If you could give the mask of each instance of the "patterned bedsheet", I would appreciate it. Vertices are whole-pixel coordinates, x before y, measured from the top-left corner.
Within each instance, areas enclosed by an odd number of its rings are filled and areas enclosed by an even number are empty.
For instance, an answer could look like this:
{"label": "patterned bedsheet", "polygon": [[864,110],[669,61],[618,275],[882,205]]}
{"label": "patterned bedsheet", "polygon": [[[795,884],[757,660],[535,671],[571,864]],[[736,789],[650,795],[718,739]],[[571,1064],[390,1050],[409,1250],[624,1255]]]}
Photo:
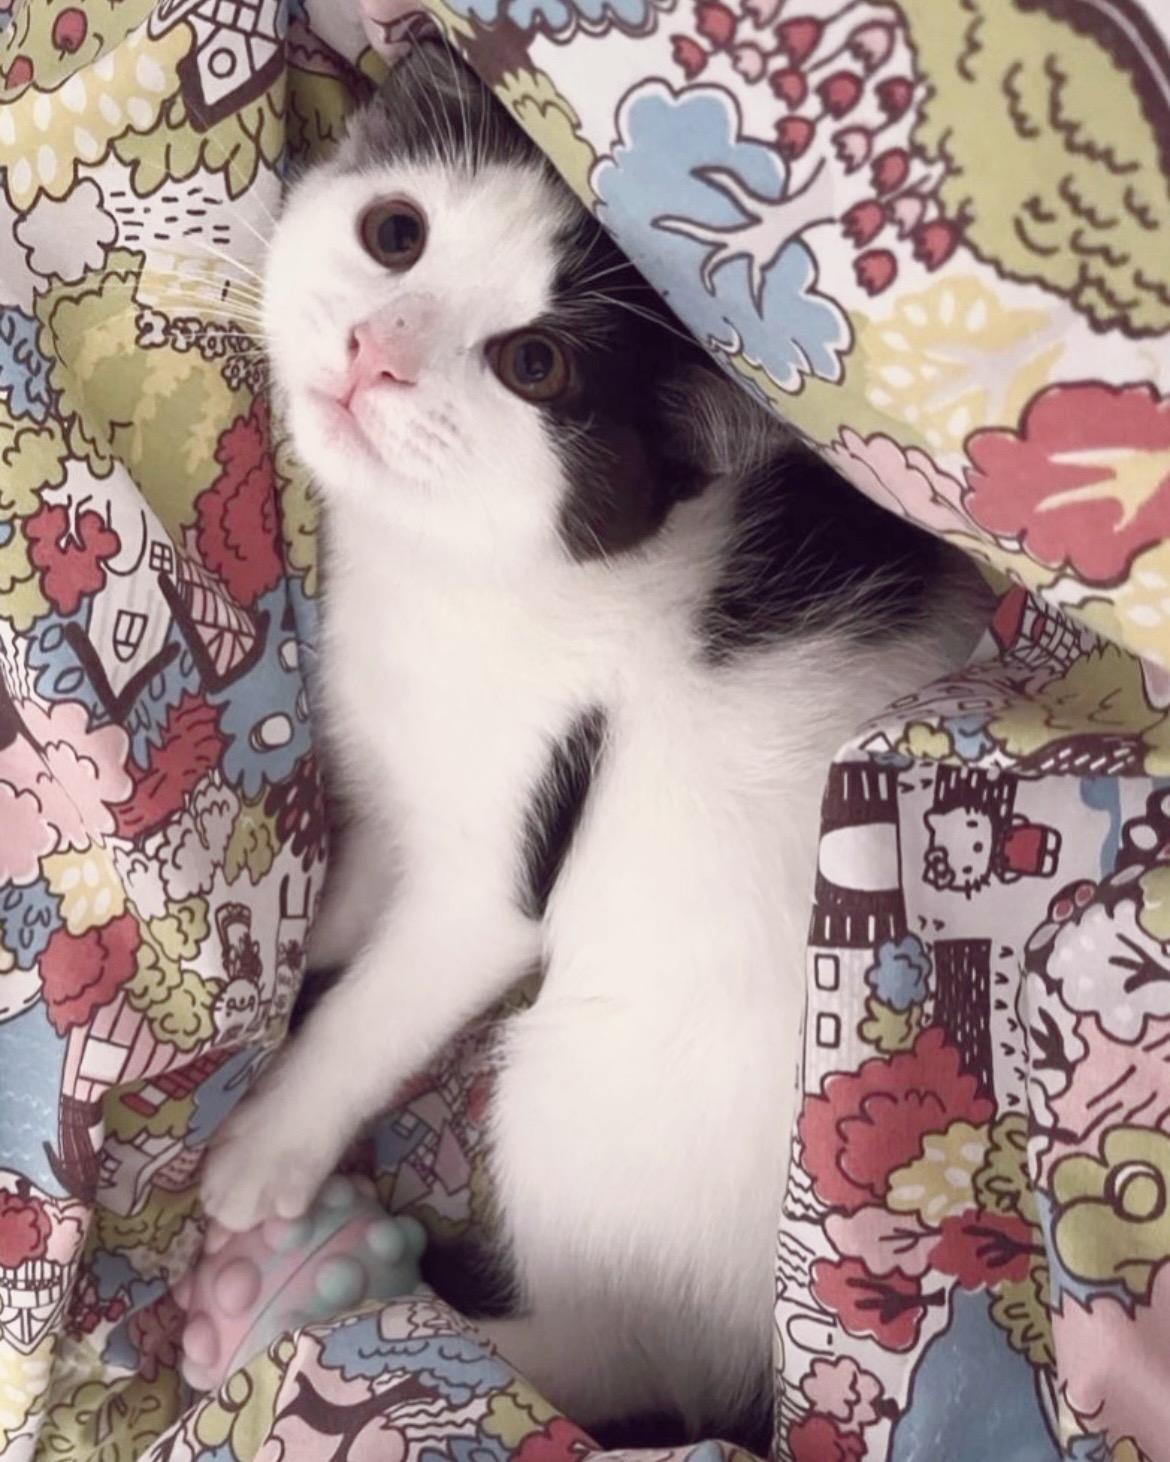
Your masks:
{"label": "patterned bedsheet", "polygon": [[[830,773],[810,941],[802,1103],[776,1273],[777,1455],[792,1462],[1162,1462],[1170,1448],[1170,17],[1155,0],[432,0],[449,31],[703,341],[873,497],[957,543],[1010,581],[975,662],[861,729]],[[197,1168],[207,1138],[285,1030],[324,866],[326,824],[307,710],[317,588],[314,506],[267,403],[253,330],[257,264],[287,172],[331,145],[379,62],[334,0],[0,0],[0,793],[0,1453],[11,1459],[560,1462],[597,1450],[446,1308],[424,1297],[369,1308],[280,1341],[205,1399],[179,1381],[176,1284],[200,1253]],[[451,1235],[479,1211],[484,1039],[475,1033],[353,1152],[391,1206]],[[721,1456],[714,1440],[686,1450],[690,1462]]]}

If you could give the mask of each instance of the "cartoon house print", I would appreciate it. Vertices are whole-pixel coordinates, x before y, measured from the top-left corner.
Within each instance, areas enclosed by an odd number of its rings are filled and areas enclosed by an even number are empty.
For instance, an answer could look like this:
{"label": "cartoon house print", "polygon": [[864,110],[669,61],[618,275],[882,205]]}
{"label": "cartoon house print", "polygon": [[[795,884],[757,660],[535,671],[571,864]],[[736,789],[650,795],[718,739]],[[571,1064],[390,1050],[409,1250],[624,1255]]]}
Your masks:
{"label": "cartoon house print", "polygon": [[[130,1141],[107,1136],[99,1155],[99,1187],[102,1206],[125,1218],[139,1212],[147,1202],[154,1187],[178,1193],[192,1185],[201,1155],[199,1149],[186,1147],[180,1137],[152,1134],[143,1129]],[[226,1058],[224,1052],[210,1052],[178,1069],[164,1072],[137,1088],[118,1094],[123,1105],[147,1122],[169,1102],[191,1096],[197,1087],[215,1072]]]}
{"label": "cartoon house print", "polygon": [[28,1355],[57,1323],[66,1303],[74,1256],[83,1241],[85,1219],[78,1205],[53,1200],[22,1176],[9,1169],[0,1169],[0,1230],[4,1230],[4,1262],[0,1262],[0,1341],[18,1353]]}
{"label": "cartoon house print", "polygon": [[376,1136],[378,1170],[394,1173],[392,1207],[399,1212],[423,1201],[438,1216],[457,1223],[467,1217],[467,1189],[472,1172],[467,1149],[452,1122],[452,1114],[461,1111],[466,1098],[465,1079],[458,1062],[453,1062],[434,1084],[379,1124]]}
{"label": "cartoon house print", "polygon": [[161,0],[151,19],[150,34],[159,35],[181,20],[187,20],[196,36],[196,47],[179,66],[182,93],[193,127],[202,132],[265,91],[280,72],[282,57],[281,0]]}
{"label": "cartoon house print", "polygon": [[59,1104],[58,1148],[46,1143],[46,1155],[55,1177],[68,1194],[92,1203],[100,1178],[99,1153],[103,1135],[103,1112],[105,1093],[113,1086],[158,1077],[174,1060],[174,1048],[157,1040],[148,1016],[135,1010],[123,992],[118,994],[111,1002],[95,1011],[88,1026],[69,1031]]}
{"label": "cartoon house print", "polygon": [[[128,521],[117,526],[122,550],[105,564],[106,577],[102,588],[92,600],[87,634],[75,626],[74,647],[100,695],[106,712],[117,722],[150,678],[178,654],[177,646],[166,647],[173,616],[160,586],[160,576],[174,573],[175,550],[154,515],[142,509],[135,532]],[[71,511],[81,511],[84,501],[69,505]],[[112,504],[106,511],[107,523],[112,517]],[[78,636],[88,643],[79,651]]]}
{"label": "cartoon house print", "polygon": [[[801,1240],[793,1224],[785,1223],[780,1230],[776,1266],[778,1351],[783,1355],[786,1373],[791,1376],[810,1369],[818,1363],[832,1362],[846,1352],[847,1340],[837,1315],[820,1305],[813,1295],[813,1264],[823,1253]],[[800,1422],[807,1413],[807,1404],[798,1387],[784,1385],[779,1392],[778,1432],[785,1436],[791,1424]],[[786,1199],[785,1214],[790,1213],[790,1201]]]}
{"label": "cartoon house print", "polygon": [[[61,1185],[70,1195],[91,1201],[99,1186],[114,1185],[125,1195],[120,1201],[135,1203],[138,1187],[148,1179],[157,1182],[160,1169],[179,1159],[178,1148],[144,1138],[133,1156],[124,1150],[125,1144],[114,1144],[114,1167],[102,1168],[103,1110],[106,1093],[113,1087],[145,1082],[147,1091],[169,1091],[168,1083],[190,1080],[192,1089],[210,1073],[196,1059],[167,1076],[168,1068],[178,1065],[176,1048],[156,1036],[148,1015],[136,1010],[123,991],[95,1012],[87,1028],[75,1028],[69,1033],[59,1106],[58,1147],[45,1146],[50,1166]],[[278,940],[281,950],[275,962],[266,962],[253,932],[251,908],[232,901],[219,906],[215,916],[223,973],[211,1012],[219,1044],[246,1039],[264,1028],[274,1003],[287,1016],[299,986],[311,893],[306,889],[304,908],[290,909],[288,876],[282,883]],[[184,1187],[186,1175],[176,1168],[174,1180]]]}
{"label": "cartoon house print", "polygon": [[924,817],[929,839],[923,867],[923,880],[935,889],[960,892],[967,898],[995,881],[1010,883],[1025,877],[1051,878],[1056,872],[1062,840],[1058,831],[1015,814],[1016,777],[978,768],[945,766],[938,769],[932,805]]}
{"label": "cartoon house print", "polygon": [[279,919],[277,929],[277,945],[272,986],[269,996],[269,1013],[273,1023],[285,1023],[289,1019],[304,977],[308,934],[315,905],[312,880],[307,880],[303,886],[303,896],[299,907],[292,907],[290,895],[291,881],[287,874],[282,878],[279,894]]}
{"label": "cartoon house print", "polygon": [[[123,549],[105,565],[106,579],[90,603],[88,628],[74,622],[65,627],[65,638],[92,685],[105,713],[116,724],[125,724],[133,706],[151,680],[181,652],[170,631],[176,624],[196,663],[203,686],[214,692],[246,672],[264,650],[268,616],[244,609],[232,601],[222,583],[200,564],[178,551],[155,516],[142,508],[124,515],[121,499],[112,497],[103,505],[106,522],[118,535]],[[71,515],[79,514],[91,500],[70,497],[65,506]]]}
{"label": "cartoon house print", "polygon": [[865,762],[847,762],[831,767],[822,810],[822,826],[810,943],[820,947],[866,949],[894,937],[905,928],[906,918],[901,886],[897,804],[897,771]]}
{"label": "cartoon house print", "polygon": [[874,948],[905,933],[906,915],[901,885],[896,770],[864,762],[839,763],[831,768],[822,813],[822,829],[808,954],[809,975],[805,1035],[805,1089],[817,1089],[821,1078],[839,1063],[852,998],[864,1000],[866,971],[872,963]]}
{"label": "cartoon house print", "polygon": [[930,1024],[946,1031],[947,1042],[961,1053],[964,1071],[978,1082],[980,1095],[994,1101],[995,1096],[993,1059],[992,1012],[992,950],[990,941],[978,939],[936,939],[931,947],[934,969],[934,1001]]}
{"label": "cartoon house print", "polygon": [[311,880],[305,884],[300,908],[290,907],[291,879],[286,873],[280,884],[275,961],[264,961],[258,941],[253,937],[252,911],[247,905],[231,902],[221,905],[216,914],[216,925],[226,982],[217,994],[211,1016],[220,1042],[238,1043],[261,1034],[272,1027],[283,1028],[290,1016],[303,978],[306,940],[313,903]]}
{"label": "cartoon house print", "polygon": [[1014,662],[1037,670],[1067,670],[1083,652],[1086,643],[1094,638],[1055,609],[1017,587],[1003,597],[998,605],[990,626],[992,635],[1001,650],[1009,652]]}

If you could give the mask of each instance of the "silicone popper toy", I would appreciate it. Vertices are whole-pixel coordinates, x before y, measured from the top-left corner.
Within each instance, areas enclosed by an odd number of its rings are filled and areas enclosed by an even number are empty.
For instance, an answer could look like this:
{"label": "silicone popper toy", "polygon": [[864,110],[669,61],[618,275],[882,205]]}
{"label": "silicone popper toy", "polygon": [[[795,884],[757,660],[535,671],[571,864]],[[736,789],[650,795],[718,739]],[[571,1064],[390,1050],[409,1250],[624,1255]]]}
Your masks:
{"label": "silicone popper toy", "polygon": [[182,1374],[194,1388],[210,1391],[284,1332],[329,1320],[367,1300],[386,1300],[413,1292],[421,1283],[418,1262],[426,1243],[422,1226],[410,1217],[390,1217],[379,1205],[369,1180],[334,1176],[327,1184],[308,1213],[298,1221],[271,1220],[245,1234],[235,1234],[211,1222],[200,1262],[175,1288],[175,1298],[188,1314],[183,1336]]}

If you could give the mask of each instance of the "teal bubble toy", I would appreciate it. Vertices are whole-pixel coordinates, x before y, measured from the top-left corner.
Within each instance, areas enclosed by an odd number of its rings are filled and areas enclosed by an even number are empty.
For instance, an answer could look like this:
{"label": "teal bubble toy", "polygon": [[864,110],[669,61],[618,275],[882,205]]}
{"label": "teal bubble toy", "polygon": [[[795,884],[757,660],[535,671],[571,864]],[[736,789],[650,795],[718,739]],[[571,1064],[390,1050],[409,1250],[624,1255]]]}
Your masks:
{"label": "teal bubble toy", "polygon": [[297,1221],[275,1219],[241,1235],[210,1222],[202,1256],[195,1269],[174,1288],[175,1299],[188,1315],[182,1338],[182,1373],[189,1384],[199,1390],[211,1390],[284,1332],[331,1320],[366,1301],[386,1301],[421,1288],[419,1261],[426,1242],[421,1224],[409,1217],[391,1217],[379,1204],[370,1181],[336,1176],[327,1183],[309,1211]]}

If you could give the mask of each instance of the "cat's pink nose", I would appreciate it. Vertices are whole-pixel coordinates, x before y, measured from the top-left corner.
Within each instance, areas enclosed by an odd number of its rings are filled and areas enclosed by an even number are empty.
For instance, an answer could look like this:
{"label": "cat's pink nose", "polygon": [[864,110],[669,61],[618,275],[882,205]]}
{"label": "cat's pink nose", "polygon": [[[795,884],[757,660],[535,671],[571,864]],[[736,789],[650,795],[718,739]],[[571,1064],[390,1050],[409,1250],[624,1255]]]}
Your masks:
{"label": "cat's pink nose", "polygon": [[424,354],[420,333],[405,320],[367,321],[354,327],[350,339],[346,404],[350,403],[357,394],[372,386],[384,384],[410,386],[417,382],[423,363]]}

